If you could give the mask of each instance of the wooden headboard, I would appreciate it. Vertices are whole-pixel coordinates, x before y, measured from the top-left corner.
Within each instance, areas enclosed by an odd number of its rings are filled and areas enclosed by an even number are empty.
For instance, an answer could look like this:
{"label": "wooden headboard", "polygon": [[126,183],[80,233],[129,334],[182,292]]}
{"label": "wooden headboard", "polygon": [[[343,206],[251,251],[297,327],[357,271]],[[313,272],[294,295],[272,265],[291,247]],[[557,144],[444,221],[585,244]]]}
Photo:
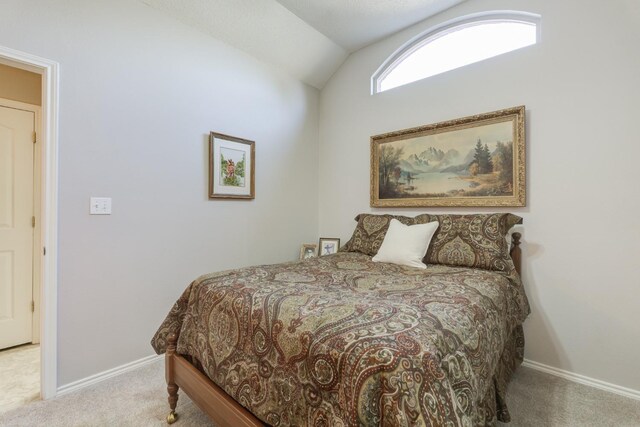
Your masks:
{"label": "wooden headboard", "polygon": [[513,261],[516,270],[519,275],[521,275],[521,250],[520,245],[521,233],[517,232],[513,232],[511,236],[511,246],[510,255]]}

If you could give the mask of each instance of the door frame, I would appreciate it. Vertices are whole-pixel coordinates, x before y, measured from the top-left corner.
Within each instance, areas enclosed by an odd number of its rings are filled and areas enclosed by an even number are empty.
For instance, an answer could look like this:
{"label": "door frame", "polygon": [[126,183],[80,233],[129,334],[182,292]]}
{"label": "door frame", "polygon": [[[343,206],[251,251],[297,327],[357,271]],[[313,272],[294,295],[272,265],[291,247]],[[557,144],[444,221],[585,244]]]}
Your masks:
{"label": "door frame", "polygon": [[[34,306],[32,314],[31,342],[35,344],[40,343],[40,317],[41,287],[41,258],[37,256],[42,247],[41,224],[41,198],[40,200],[42,178],[41,180],[42,162],[40,148],[36,142],[33,147],[34,151],[33,164],[33,214],[35,221],[33,230],[32,253],[32,299]],[[34,113],[34,131],[38,136],[41,135],[41,108],[40,106],[12,100],[5,98],[0,98],[0,106],[7,108]]]}
{"label": "door frame", "polygon": [[40,339],[41,361],[41,397],[46,400],[56,396],[57,388],[57,266],[58,244],[57,238],[58,208],[58,132],[59,64],[54,61],[2,46],[0,46],[0,63],[38,73],[42,76],[42,98],[40,132],[36,146],[36,153],[41,158],[40,173],[40,193],[39,197],[40,211],[40,248],[33,253],[40,263]]}

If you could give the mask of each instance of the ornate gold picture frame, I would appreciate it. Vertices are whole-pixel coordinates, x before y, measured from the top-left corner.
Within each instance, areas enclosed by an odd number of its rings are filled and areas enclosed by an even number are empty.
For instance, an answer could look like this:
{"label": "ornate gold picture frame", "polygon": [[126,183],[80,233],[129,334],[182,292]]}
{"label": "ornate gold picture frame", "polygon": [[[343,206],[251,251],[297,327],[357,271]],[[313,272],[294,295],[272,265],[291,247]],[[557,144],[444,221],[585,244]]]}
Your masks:
{"label": "ornate gold picture frame", "polygon": [[513,207],[526,206],[525,158],[525,106],[519,106],[501,110],[379,135],[371,136],[371,172],[370,199],[372,207],[434,207],[438,206],[459,207],[491,207],[498,206]]}

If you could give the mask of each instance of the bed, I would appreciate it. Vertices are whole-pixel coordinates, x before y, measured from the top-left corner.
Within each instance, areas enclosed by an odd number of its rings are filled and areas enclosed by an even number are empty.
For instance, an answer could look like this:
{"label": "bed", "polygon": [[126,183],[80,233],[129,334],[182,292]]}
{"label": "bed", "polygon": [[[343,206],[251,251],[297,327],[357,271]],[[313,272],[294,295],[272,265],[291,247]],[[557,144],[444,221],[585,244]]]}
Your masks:
{"label": "bed", "polygon": [[[496,425],[497,421],[510,421],[504,398],[508,381],[523,357],[524,340],[522,324],[530,310],[520,279],[520,233],[513,233],[510,247],[496,240],[506,257],[475,257],[473,261],[498,266],[497,270],[464,265],[466,245],[487,247],[486,235],[493,233],[503,239],[515,218],[502,219],[496,232],[485,214],[475,226],[472,220],[461,225],[440,215],[440,233],[426,258],[443,261],[443,247],[454,265],[430,262],[426,270],[373,261],[365,246],[372,242],[370,233],[358,243],[356,232],[342,252],[302,261],[251,267],[214,273],[199,277],[187,287],[153,337],[152,344],[157,353],[166,352],[166,375],[170,413],[166,420],[173,424],[179,389],[185,392],[218,426],[327,426],[386,425],[465,426]],[[474,237],[478,223],[487,231],[484,241]],[[420,216],[403,220],[407,223],[434,219]],[[447,231],[457,230],[457,238],[447,240]],[[465,241],[461,228],[472,230]]]}

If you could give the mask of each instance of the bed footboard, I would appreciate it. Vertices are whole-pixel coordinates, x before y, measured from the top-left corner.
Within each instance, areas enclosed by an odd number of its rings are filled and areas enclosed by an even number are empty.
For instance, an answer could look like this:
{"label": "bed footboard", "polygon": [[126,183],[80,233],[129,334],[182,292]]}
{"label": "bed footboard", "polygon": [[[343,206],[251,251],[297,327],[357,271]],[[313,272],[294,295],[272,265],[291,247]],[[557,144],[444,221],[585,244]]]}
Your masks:
{"label": "bed footboard", "polygon": [[178,390],[182,389],[193,401],[196,405],[212,419],[217,426],[224,427],[264,427],[263,423],[233,399],[194,366],[176,352],[177,335],[171,334],[168,338],[168,344],[165,359],[165,367],[169,406],[171,411],[167,417],[167,423],[172,424],[179,418],[175,411],[178,399]]}

